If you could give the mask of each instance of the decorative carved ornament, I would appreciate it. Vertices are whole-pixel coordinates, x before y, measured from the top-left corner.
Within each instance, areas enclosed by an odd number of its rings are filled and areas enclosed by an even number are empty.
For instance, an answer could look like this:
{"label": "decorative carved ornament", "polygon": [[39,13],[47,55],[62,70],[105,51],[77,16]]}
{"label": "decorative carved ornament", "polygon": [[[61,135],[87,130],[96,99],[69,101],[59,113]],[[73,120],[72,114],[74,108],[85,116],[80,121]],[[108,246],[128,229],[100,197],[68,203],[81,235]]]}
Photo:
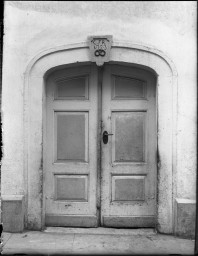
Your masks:
{"label": "decorative carved ornament", "polygon": [[110,56],[110,51],[112,43],[112,38],[114,38],[110,35],[106,35],[108,36],[92,36],[88,37],[89,46],[90,50],[91,61],[94,62],[96,62],[96,65],[101,66],[105,63],[103,62],[109,62]]}

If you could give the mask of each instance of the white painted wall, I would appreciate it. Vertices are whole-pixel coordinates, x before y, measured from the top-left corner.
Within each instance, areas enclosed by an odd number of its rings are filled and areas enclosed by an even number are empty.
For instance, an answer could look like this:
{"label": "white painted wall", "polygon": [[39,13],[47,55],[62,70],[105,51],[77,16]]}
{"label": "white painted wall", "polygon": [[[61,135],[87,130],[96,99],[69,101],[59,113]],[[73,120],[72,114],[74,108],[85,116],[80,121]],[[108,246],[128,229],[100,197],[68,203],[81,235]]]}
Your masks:
{"label": "white painted wall", "polygon": [[196,173],[196,90],[196,8],[196,2],[190,1],[179,2],[175,1],[104,1],[83,2],[73,1],[5,1],[4,27],[5,31],[3,53],[3,83],[2,98],[3,140],[2,179],[2,195],[25,194],[23,146],[24,137],[23,124],[23,113],[24,73],[29,62],[39,53],[53,47],[86,41],[88,35],[113,35],[113,41],[126,41],[151,46],[165,53],[175,64],[178,74],[178,78],[177,155],[175,197],[187,199],[195,199]]}

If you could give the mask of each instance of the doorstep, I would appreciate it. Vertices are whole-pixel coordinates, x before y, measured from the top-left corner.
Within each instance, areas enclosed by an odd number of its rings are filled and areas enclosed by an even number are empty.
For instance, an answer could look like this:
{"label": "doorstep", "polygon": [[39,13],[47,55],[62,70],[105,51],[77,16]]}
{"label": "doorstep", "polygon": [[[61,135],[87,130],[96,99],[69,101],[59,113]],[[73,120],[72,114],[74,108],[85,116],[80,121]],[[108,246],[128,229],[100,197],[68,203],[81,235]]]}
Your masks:
{"label": "doorstep", "polygon": [[106,228],[102,227],[92,228],[79,228],[61,227],[48,227],[43,231],[48,233],[53,232],[53,233],[72,234],[81,234],[106,235],[154,235],[157,233],[155,229],[153,228],[139,228],[135,229],[119,228]]}
{"label": "doorstep", "polygon": [[3,248],[2,253],[3,255],[16,254],[21,254],[28,255],[32,254],[49,255],[58,255],[95,254],[117,254],[121,255],[125,254],[136,255],[151,255],[155,254],[166,255],[171,254],[190,255],[194,255],[194,240],[184,239],[168,235],[157,234],[154,229],[125,229],[103,228],[60,228],[50,227],[42,231],[25,231],[22,233],[11,233],[3,232]]}

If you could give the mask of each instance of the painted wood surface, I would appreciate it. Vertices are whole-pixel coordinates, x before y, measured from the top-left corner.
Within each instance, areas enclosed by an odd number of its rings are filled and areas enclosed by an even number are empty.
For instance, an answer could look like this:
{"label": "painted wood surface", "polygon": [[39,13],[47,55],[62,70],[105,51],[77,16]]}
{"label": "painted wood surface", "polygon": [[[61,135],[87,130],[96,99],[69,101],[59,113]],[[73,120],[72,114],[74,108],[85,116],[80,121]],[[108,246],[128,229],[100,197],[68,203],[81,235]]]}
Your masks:
{"label": "painted wood surface", "polygon": [[[47,106],[45,170],[44,188],[46,196],[45,204],[46,210],[46,225],[58,226],[84,226],[89,227],[97,225],[119,227],[154,227],[156,222],[156,116],[155,77],[150,72],[132,67],[105,64],[103,71],[98,69],[95,65],[78,68],[72,68],[55,71],[47,78]],[[108,136],[108,143],[104,145],[101,134],[105,131],[113,135]],[[98,87],[101,86],[101,95]]]}
{"label": "painted wood surface", "polygon": [[79,68],[58,70],[51,74],[47,80],[47,106],[46,139],[45,169],[44,178],[45,204],[45,221],[46,225],[75,226],[96,226],[97,220],[96,208],[97,154],[97,143],[96,139],[97,135],[97,108],[98,104],[96,67],[93,65]]}
{"label": "painted wood surface", "polygon": [[[108,144],[102,144],[102,187],[101,191],[102,195],[101,200],[101,222],[103,226],[124,227],[154,227],[156,215],[156,147],[157,143],[156,138],[156,114],[155,107],[156,103],[155,92],[155,77],[147,71],[134,68],[115,65],[105,65],[104,69],[102,97],[102,111],[103,129],[114,135],[110,136]],[[119,85],[119,98],[114,97],[115,79],[111,78],[116,76],[119,77],[119,83],[123,83],[124,86]],[[131,83],[132,88],[127,95],[127,89]],[[134,87],[134,81],[139,81],[140,89],[136,84]]]}

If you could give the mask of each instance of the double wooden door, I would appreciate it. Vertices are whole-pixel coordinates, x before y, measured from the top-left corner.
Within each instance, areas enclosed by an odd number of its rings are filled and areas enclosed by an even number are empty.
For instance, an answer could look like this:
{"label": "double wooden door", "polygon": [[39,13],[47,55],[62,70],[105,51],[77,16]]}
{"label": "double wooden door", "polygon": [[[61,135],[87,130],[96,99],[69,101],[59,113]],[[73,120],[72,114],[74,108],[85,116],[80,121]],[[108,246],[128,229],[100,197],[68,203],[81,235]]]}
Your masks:
{"label": "double wooden door", "polygon": [[105,64],[101,69],[94,65],[82,66],[57,70],[50,74],[46,80],[46,118],[44,122],[44,192],[45,222],[46,226],[60,226],[93,227],[101,226],[118,227],[154,227],[156,222],[156,148],[157,143],[156,126],[156,105],[155,88],[156,80],[154,75],[148,71],[141,69],[119,65]]}

